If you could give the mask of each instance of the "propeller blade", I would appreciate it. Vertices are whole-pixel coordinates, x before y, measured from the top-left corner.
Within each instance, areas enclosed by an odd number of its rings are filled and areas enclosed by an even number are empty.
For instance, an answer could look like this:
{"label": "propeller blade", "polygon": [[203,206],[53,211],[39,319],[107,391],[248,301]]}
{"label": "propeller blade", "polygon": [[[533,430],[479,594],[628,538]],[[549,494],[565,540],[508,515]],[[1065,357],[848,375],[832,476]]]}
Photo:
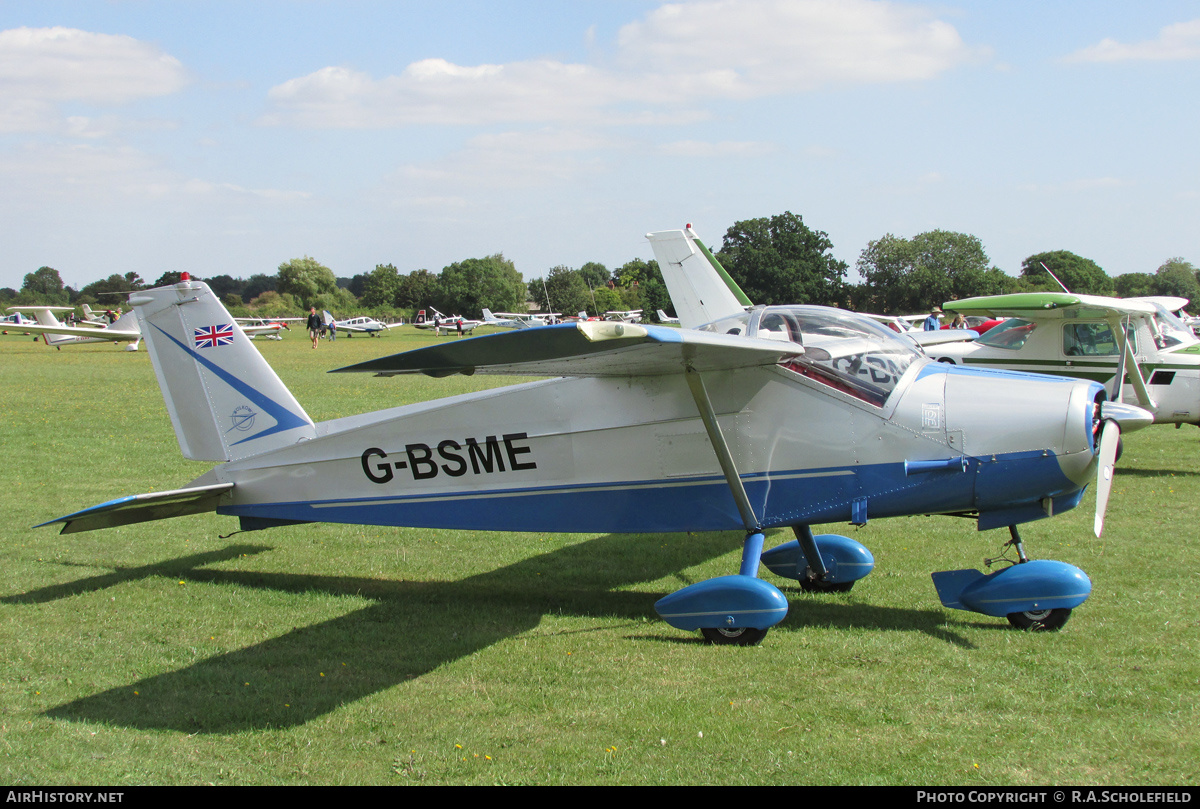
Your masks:
{"label": "propeller blade", "polygon": [[1105,420],[1099,443],[1096,497],[1096,511],[1094,525],[1094,531],[1097,538],[1101,536],[1107,504],[1111,490],[1118,444],[1120,437],[1120,428],[1116,422]]}

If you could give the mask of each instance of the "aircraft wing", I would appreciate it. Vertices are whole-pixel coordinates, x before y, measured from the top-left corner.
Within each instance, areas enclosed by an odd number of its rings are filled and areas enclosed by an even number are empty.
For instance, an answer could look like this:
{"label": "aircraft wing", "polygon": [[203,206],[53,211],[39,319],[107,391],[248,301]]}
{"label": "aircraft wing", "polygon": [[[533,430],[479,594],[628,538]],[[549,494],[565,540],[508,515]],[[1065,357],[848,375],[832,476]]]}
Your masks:
{"label": "aircraft wing", "polygon": [[774,364],[805,352],[799,344],[663,327],[593,321],[506,332],[417,349],[334,370],[333,372],[367,372],[385,376],[419,372],[433,377],[479,373],[545,376],[650,376],[684,372],[686,366],[703,371]]}
{"label": "aircraft wing", "polygon": [[141,339],[140,331],[136,330],[105,328],[58,326],[47,326],[39,324],[28,324],[24,323],[20,325],[22,330],[31,333],[42,333],[66,335],[89,338],[97,340],[118,342],[123,341],[137,341]]}
{"label": "aircraft wing", "polygon": [[943,310],[966,314],[985,315],[991,317],[1017,317],[1027,319],[1062,319],[1066,317],[1107,317],[1139,313],[1153,314],[1156,310],[1153,305],[1143,300],[1115,298],[1052,292],[1035,292],[971,298],[943,303]]}
{"label": "aircraft wing", "polygon": [[233,488],[234,484],[230,482],[192,487],[182,489],[121,497],[41,524],[35,527],[63,523],[62,533],[72,533],[192,514],[214,511],[221,496]]}
{"label": "aircraft wing", "polygon": [[979,337],[978,332],[970,329],[940,329],[931,331],[916,331],[902,332],[900,336],[911,340],[921,346],[935,345],[952,342],[973,341]]}

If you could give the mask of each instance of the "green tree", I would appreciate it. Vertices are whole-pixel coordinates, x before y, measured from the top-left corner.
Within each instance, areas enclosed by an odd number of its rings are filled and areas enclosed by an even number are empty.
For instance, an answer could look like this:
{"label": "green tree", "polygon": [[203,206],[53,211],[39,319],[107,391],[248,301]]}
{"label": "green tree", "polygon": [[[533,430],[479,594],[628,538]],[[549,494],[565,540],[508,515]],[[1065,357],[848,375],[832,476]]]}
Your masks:
{"label": "green tree", "polygon": [[755,304],[804,304],[844,305],[848,290],[845,280],[847,265],[831,256],[832,244],[825,232],[812,230],[805,225],[801,217],[790,212],[775,216],[738,222],[727,230],[718,258],[735,281]]}
{"label": "green tree", "polygon": [[[169,286],[179,283],[182,277],[181,271],[165,271],[151,286],[156,287]],[[200,277],[195,275],[190,275],[191,280],[198,281],[205,280]],[[211,282],[207,282],[214,293],[220,295]]]}
{"label": "green tree", "polygon": [[543,311],[557,311],[567,316],[580,311],[590,311],[594,308],[591,291],[578,271],[562,264],[550,269],[545,278],[532,279],[527,286],[530,297],[534,300]]}
{"label": "green tree", "polygon": [[322,294],[333,293],[338,289],[336,277],[331,270],[310,257],[306,256],[280,264],[278,269],[276,291],[282,294],[289,294],[306,306],[314,304],[317,297]]}
{"label": "green tree", "polygon": [[377,265],[373,271],[365,276],[362,286],[361,305],[371,308],[395,306],[401,283],[399,272],[391,263],[385,265],[381,264]]}
{"label": "green tree", "polygon": [[590,289],[594,290],[607,285],[612,277],[612,275],[605,265],[595,262],[587,262],[578,271],[585,283]]}
{"label": "green tree", "polygon": [[69,296],[64,287],[60,274],[56,269],[46,266],[41,266],[38,270],[25,275],[21,291],[23,298],[27,298],[32,303],[42,303],[48,305],[64,305],[68,303]]}
{"label": "green tree", "polygon": [[1074,294],[1114,295],[1115,289],[1113,280],[1096,262],[1065,250],[1058,250],[1030,256],[1023,261],[1021,274],[1022,278],[1028,279],[1037,289],[1060,291],[1061,287],[1046,273],[1046,267]]}
{"label": "green tree", "polygon": [[[586,311],[593,315],[599,315],[607,311],[619,310],[624,308],[624,302],[616,290],[612,289],[606,285],[593,290],[594,304],[588,306]],[[576,312],[563,312],[572,315]]]}
{"label": "green tree", "polygon": [[1117,296],[1124,298],[1151,296],[1157,294],[1155,282],[1155,276],[1149,273],[1130,272],[1116,276],[1113,280]]}
{"label": "green tree", "polygon": [[1196,268],[1189,262],[1180,257],[1175,257],[1169,259],[1159,266],[1154,276],[1155,284],[1155,294],[1159,295],[1183,297],[1195,302],[1200,294],[1200,283],[1198,283]]}
{"label": "green tree", "polygon": [[249,302],[249,308],[259,317],[278,317],[293,316],[306,309],[289,293],[280,293],[274,290],[267,290]]}
{"label": "green tree", "polygon": [[440,299],[440,288],[438,276],[427,269],[419,269],[401,278],[396,298],[396,305],[402,308],[417,309],[429,306]]}
{"label": "green tree", "polygon": [[934,230],[906,239],[889,234],[869,244],[861,253],[856,266],[866,291],[858,291],[852,296],[856,306],[889,314],[917,312],[952,299],[1005,293],[1014,289],[1016,280],[994,267],[988,268],[989,260],[978,237],[968,234],[939,230]]}
{"label": "green tree", "polygon": [[117,300],[117,296],[144,288],[142,280],[136,272],[129,272],[122,276],[114,274],[105,279],[88,284],[80,290],[78,298],[80,302],[93,303],[99,301],[107,304]]}
{"label": "green tree", "polygon": [[526,297],[526,285],[513,263],[498,253],[482,259],[474,258],[455,263],[444,268],[439,277],[440,299],[448,312],[474,318],[480,317],[484,307],[499,311],[522,311]]}

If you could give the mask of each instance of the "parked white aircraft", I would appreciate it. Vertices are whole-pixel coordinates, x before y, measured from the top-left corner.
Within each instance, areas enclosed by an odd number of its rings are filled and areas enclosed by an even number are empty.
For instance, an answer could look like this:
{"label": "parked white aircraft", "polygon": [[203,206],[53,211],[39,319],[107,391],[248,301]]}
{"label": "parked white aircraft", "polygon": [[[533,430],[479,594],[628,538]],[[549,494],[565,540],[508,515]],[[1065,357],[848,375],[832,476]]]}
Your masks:
{"label": "parked white aircraft", "polygon": [[[1110,476],[1119,426],[1133,430],[1151,418],[1139,408],[1108,403],[1099,384],[1046,377],[995,375],[934,363],[892,332],[858,315],[822,307],[736,308],[702,330],[591,321],[507,332],[397,354],[338,370],[379,374],[523,373],[554,378],[315,424],[250,342],[236,331],[226,344],[195,336],[232,319],[206,285],[183,278],[181,283],[132,295],[181,450],[187,458],[221,462],[182,489],[121,498],[50,521],[71,532],[211,511],[238,517],[244,531],[313,521],[498,530],[578,532],[746,531],[740,573],[693,584],[657,602],[656,610],[674,628],[700,630],[712,643],[757,643],[788,611],[783,592],[758,576],[759,564],[814,589],[846,589],[874,566],[870,552],[846,536],[812,534],[810,524],[909,514],[944,513],[975,516],[980,528],[1009,527],[1020,562],[996,572],[948,571],[934,576],[944,605],[1000,616],[1026,628],[1057,629],[1091,591],[1086,574],[1065,562],[1027,561],[1015,526],[1077,506],[1092,475]],[[677,231],[649,235],[669,286],[687,282],[689,238]],[[764,528],[791,526],[797,539],[763,554]],[[704,262],[693,290],[710,287]],[[676,304],[684,324],[695,313]]]}
{"label": "parked white aircraft", "polygon": [[1053,374],[1101,382],[1111,389],[1118,373],[1131,383],[1123,391],[1123,399],[1153,412],[1155,423],[1200,424],[1200,342],[1189,327],[1169,312],[1159,298],[1125,299],[1051,292],[1039,292],[974,298],[947,302],[943,309],[1008,318],[971,343],[942,345],[926,349],[930,356],[941,361],[980,368],[997,368]]}
{"label": "parked white aircraft", "polygon": [[640,323],[642,318],[642,310],[617,310],[609,311],[604,313],[604,320],[612,322]]}
{"label": "parked white aircraft", "polygon": [[680,321],[678,317],[672,317],[666,314],[663,309],[658,309],[656,313],[658,317],[659,322],[671,324],[679,324]]}
{"label": "parked white aircraft", "polygon": [[290,330],[289,322],[303,322],[304,318],[235,318],[236,322],[251,339],[261,336],[274,340],[282,340],[281,330]]}
{"label": "parked white aircraft", "polygon": [[343,320],[332,320],[338,330],[346,332],[346,337],[364,333],[372,337],[378,337],[398,324],[385,324],[371,317],[362,316]]}
{"label": "parked white aircraft", "polygon": [[63,345],[87,343],[126,343],[126,351],[137,351],[141,338],[137,317],[131,311],[122,315],[110,325],[92,323],[76,326],[69,326],[61,323],[53,313],[74,311],[74,307],[28,306],[9,307],[8,311],[32,312],[37,320],[36,324],[26,324],[21,327],[30,333],[40,333],[45,344],[61,349]]}
{"label": "parked white aircraft", "polygon": [[457,315],[447,316],[430,306],[429,311],[433,313],[431,317],[427,316],[425,309],[419,310],[413,325],[418,329],[433,330],[439,335],[442,330],[451,333],[457,333],[461,328],[461,332],[469,334],[478,326],[482,324],[482,321],[467,319]]}
{"label": "parked white aircraft", "polygon": [[493,313],[489,308],[483,308],[483,319],[482,324],[492,326],[507,328],[525,328],[548,325],[554,322],[560,317],[560,313],[539,313],[535,314],[527,313]]}

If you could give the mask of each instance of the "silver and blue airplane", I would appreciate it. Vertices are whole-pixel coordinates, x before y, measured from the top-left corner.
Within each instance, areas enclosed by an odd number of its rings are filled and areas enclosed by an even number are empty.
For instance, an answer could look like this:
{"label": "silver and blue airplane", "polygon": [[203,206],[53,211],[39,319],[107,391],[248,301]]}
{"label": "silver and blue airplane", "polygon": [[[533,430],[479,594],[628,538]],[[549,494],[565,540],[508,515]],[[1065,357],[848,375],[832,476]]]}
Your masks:
{"label": "silver and blue airplane", "polygon": [[[648,234],[683,328],[595,321],[517,330],[416,349],[336,370],[381,375],[503,373],[551,378],[317,423],[313,422],[205,284],[188,280],[131,296],[181,450],[188,459],[218,463],[176,490],[123,497],[52,520],[66,533],[213,511],[237,519],[243,531],[314,522],[534,532],[745,532],[740,571],[694,584],[659,600],[655,611],[672,626],[723,644],[756,644],[787,615],[787,599],[760,567],[810,590],[845,590],[871,571],[875,559],[859,542],[836,534],[813,535],[813,525],[917,514],[970,515],[981,529],[1009,528],[1019,561],[997,571],[953,570],[933,574],[942,604],[998,617],[1028,629],[1057,629],[1092,590],[1086,574],[1066,562],[1027,559],[1016,526],[1074,508],[1092,479],[1099,478],[1097,531],[1101,526],[1119,433],[1150,424],[1150,413],[1115,401],[1099,383],[1018,373],[983,371],[933,362],[913,343],[863,316],[815,305],[746,308],[690,229]],[[764,530],[791,527],[795,539],[763,553]]]}

